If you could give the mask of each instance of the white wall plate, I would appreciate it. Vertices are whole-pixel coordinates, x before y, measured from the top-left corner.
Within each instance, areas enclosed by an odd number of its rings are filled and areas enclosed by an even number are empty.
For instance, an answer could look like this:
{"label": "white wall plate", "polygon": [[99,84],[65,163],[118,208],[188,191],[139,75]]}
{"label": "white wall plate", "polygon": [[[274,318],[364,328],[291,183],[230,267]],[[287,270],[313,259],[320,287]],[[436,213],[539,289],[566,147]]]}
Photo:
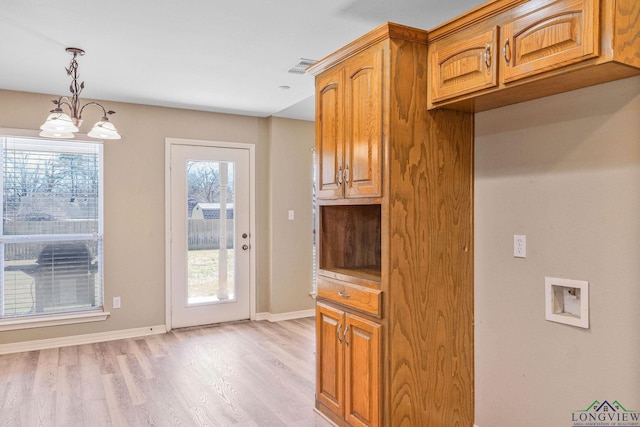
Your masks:
{"label": "white wall plate", "polygon": [[589,329],[589,295],[588,282],[577,280],[549,277],[545,277],[545,298],[546,320]]}

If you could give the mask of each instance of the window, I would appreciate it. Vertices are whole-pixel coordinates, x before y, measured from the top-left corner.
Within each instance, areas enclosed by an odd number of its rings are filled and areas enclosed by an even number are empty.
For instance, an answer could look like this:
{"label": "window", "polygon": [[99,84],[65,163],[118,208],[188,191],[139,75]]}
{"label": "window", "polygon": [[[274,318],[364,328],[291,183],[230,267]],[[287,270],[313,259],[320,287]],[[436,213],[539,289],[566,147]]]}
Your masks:
{"label": "window", "polygon": [[35,138],[0,136],[1,149],[0,174],[3,205],[3,218],[0,236],[0,259],[2,275],[0,279],[0,325],[17,319],[26,322],[39,318],[99,311],[103,313],[102,254],[103,230],[102,187],[102,144],[93,142],[44,140]]}

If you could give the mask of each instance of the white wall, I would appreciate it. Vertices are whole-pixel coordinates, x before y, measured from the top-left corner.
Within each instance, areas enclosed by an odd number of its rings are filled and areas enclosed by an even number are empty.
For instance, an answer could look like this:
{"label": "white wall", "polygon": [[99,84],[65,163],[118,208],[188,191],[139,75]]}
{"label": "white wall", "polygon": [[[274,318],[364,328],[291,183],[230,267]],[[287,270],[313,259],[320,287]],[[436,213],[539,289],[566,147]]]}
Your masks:
{"label": "white wall", "polygon": [[[271,208],[270,251],[272,255],[270,304],[272,313],[285,313],[300,310],[313,310],[316,302],[308,295],[312,289],[312,246],[313,242],[312,205],[312,150],[315,139],[315,127],[313,122],[287,120],[273,117],[269,120],[271,125],[270,140],[270,174]],[[289,209],[294,211],[294,220],[288,220]]]}
{"label": "white wall", "polygon": [[[572,412],[586,408],[595,400],[617,400],[628,409],[640,410],[640,76],[629,79],[476,114],[475,197],[475,325],[476,425],[480,427],[539,427],[570,426]],[[544,292],[545,276],[585,280],[590,284],[590,325],[588,330],[545,321]],[[527,259],[513,258],[513,234],[525,234],[527,238]]]}

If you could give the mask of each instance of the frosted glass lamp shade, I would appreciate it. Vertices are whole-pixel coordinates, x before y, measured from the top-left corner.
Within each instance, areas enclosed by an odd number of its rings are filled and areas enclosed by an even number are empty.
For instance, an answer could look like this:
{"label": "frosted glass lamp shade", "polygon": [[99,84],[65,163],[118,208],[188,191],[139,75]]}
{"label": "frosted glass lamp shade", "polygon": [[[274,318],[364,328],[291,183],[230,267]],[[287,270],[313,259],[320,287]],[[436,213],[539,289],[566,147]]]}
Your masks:
{"label": "frosted glass lamp shade", "polygon": [[71,118],[65,113],[56,111],[50,114],[47,118],[45,122],[40,128],[41,130],[50,132],[61,133],[71,133],[80,131],[74,124]]}
{"label": "frosted glass lamp shade", "polygon": [[39,136],[43,137],[52,138],[67,139],[74,138],[74,134],[70,132],[66,132],[46,131],[44,130],[39,133]]}
{"label": "frosted glass lamp shade", "polygon": [[89,137],[101,139],[121,139],[121,135],[117,131],[115,127],[112,123],[104,119],[96,123],[88,134]]}

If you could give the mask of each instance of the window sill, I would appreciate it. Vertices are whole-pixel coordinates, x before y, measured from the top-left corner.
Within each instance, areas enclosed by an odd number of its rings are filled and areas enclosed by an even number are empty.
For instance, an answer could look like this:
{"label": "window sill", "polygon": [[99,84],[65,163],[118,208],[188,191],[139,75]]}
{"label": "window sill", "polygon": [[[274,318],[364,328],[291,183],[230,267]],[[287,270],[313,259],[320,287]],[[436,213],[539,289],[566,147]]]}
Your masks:
{"label": "window sill", "polygon": [[85,312],[70,313],[47,315],[0,320],[0,331],[6,331],[33,328],[53,326],[72,324],[102,321],[106,320],[111,313],[103,311],[87,311]]}

